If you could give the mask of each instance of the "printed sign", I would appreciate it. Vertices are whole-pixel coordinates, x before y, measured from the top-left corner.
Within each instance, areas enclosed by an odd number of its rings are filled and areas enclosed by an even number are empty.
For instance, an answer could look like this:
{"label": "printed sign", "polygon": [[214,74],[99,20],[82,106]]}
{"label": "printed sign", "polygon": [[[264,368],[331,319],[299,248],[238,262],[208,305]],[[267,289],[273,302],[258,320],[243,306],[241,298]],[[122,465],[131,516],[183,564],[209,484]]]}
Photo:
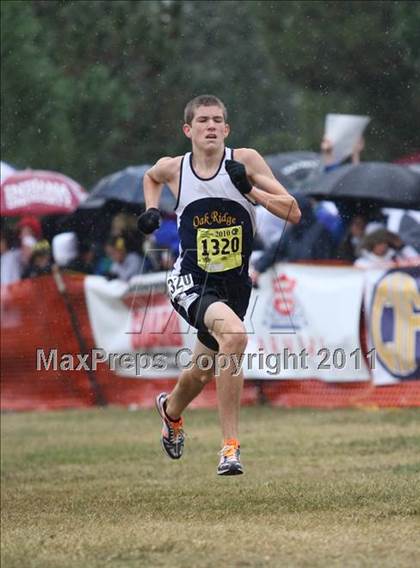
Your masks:
{"label": "printed sign", "polygon": [[406,380],[420,380],[420,266],[394,268],[387,270],[374,270],[366,271],[366,286],[365,299],[369,344],[376,351],[376,364],[372,372],[374,383],[378,385],[393,384]]}
{"label": "printed sign", "polygon": [[[359,334],[360,315],[363,290],[364,272],[350,267],[323,267],[287,264],[278,264],[274,269],[262,276],[260,288],[253,290],[245,321],[248,343],[246,352],[232,362],[239,373],[241,366],[245,377],[251,379],[295,379],[316,378],[333,382],[370,380],[369,363],[362,355]],[[191,362],[191,357],[197,334],[175,311],[166,296],[166,274],[161,273],[138,276],[129,284],[118,281],[109,282],[101,277],[87,277],[85,281],[86,300],[96,346],[109,354],[135,354],[151,363],[159,357],[159,365],[137,365],[130,369],[116,368],[117,374],[142,378],[174,377]],[[229,357],[220,353],[219,367],[229,363]]]}

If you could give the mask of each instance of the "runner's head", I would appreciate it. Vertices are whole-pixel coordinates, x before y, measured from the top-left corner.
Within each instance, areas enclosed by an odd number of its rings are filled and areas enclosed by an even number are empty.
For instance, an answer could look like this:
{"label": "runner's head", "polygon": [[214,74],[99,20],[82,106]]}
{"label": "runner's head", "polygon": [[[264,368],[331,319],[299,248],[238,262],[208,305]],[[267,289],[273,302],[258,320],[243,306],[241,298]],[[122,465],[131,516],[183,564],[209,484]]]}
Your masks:
{"label": "runner's head", "polygon": [[201,95],[191,100],[186,106],[184,112],[184,125],[183,130],[186,136],[191,139],[193,145],[206,151],[216,151],[220,146],[224,146],[224,141],[229,133],[229,126],[226,121],[227,117],[226,107],[220,99],[212,95]]}
{"label": "runner's head", "polygon": [[223,102],[217,97],[213,95],[200,95],[188,102],[184,110],[184,123],[191,125],[198,107],[202,106],[205,107],[213,107],[215,106],[222,110],[224,121],[227,122],[227,111],[225,106]]}

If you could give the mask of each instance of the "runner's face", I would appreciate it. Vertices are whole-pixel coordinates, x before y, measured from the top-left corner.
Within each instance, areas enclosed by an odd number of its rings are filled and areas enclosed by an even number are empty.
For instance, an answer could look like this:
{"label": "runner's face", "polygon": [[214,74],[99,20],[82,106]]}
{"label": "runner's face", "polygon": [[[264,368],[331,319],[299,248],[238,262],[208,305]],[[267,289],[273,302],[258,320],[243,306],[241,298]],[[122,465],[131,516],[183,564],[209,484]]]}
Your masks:
{"label": "runner's face", "polygon": [[224,145],[224,141],[229,133],[229,127],[225,122],[222,109],[217,106],[201,106],[196,109],[191,125],[185,124],[183,128],[185,135],[190,138],[194,146],[198,147],[204,150],[214,150]]}

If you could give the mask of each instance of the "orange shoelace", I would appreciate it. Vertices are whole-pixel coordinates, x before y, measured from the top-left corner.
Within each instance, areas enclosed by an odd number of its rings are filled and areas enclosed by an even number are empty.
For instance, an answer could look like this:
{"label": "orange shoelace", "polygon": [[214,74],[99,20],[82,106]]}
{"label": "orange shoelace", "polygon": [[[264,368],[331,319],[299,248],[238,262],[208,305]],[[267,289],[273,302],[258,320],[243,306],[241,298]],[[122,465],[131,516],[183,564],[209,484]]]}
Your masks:
{"label": "orange shoelace", "polygon": [[220,453],[227,458],[234,457],[236,454],[237,449],[240,447],[239,441],[236,439],[228,439],[224,441],[224,446],[221,451]]}
{"label": "orange shoelace", "polygon": [[173,420],[170,424],[173,431],[174,437],[176,438],[181,434],[183,434],[183,421],[181,417],[179,420],[175,422]]}

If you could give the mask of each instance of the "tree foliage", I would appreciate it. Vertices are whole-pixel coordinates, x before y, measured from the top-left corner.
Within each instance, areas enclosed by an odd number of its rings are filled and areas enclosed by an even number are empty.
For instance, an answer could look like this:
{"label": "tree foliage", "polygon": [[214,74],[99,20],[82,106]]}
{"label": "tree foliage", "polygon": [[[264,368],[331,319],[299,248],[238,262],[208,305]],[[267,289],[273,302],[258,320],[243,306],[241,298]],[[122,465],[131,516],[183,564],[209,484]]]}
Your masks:
{"label": "tree foliage", "polygon": [[388,160],[418,148],[419,116],[420,41],[420,4],[413,2],[269,2],[231,1],[195,2],[190,0],[132,1],[128,0],[108,1],[15,1],[1,1],[2,110],[2,157],[20,167],[40,167],[63,171],[89,186],[103,176],[128,165],[151,162],[163,154],[172,155],[183,152],[189,147],[180,129],[184,104],[195,95],[207,92],[219,95],[228,105],[232,134],[229,143],[235,146],[254,146],[264,153],[297,149],[318,149],[326,112],[351,112],[371,115],[372,123],[368,137],[368,156]]}
{"label": "tree foliage", "polygon": [[305,141],[314,144],[319,137],[320,123],[327,112],[345,112],[370,115],[372,119],[368,155],[380,159],[390,159],[419,148],[420,109],[420,91],[417,87],[420,80],[420,2],[370,1],[304,1],[300,2],[261,2],[256,7],[257,16],[264,22],[265,38],[269,51],[273,56],[277,72],[284,76],[299,89],[304,123],[310,122],[317,125],[315,138],[303,126],[302,134]]}

